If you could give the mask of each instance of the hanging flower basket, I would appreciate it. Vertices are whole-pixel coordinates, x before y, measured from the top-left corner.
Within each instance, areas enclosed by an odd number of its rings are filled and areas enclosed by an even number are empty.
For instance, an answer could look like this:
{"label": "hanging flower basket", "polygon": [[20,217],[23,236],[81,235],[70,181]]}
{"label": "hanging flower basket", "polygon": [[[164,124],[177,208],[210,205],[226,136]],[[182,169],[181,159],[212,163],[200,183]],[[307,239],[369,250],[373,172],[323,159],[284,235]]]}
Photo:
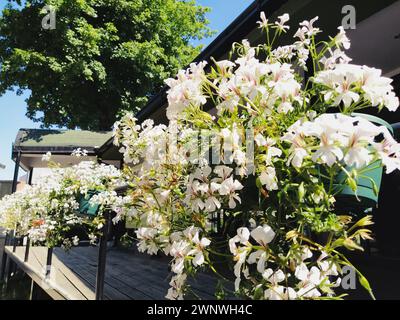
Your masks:
{"label": "hanging flower basket", "polygon": [[90,199],[99,192],[94,190],[89,190],[86,195],[82,195],[78,201],[79,203],[79,213],[82,214],[90,216],[96,216],[98,212],[99,208],[99,204],[94,205],[90,203]]}
{"label": "hanging flower basket", "polygon": [[[383,171],[382,160],[377,160],[358,171],[363,173],[355,179],[357,189],[354,191],[346,182],[347,177],[345,172],[341,172],[338,176],[333,186],[339,193],[336,197],[338,207],[352,209],[358,211],[372,208],[377,206]],[[391,125],[382,119],[378,117],[366,114],[358,113],[354,113],[351,115],[361,117],[377,125],[386,127],[393,136],[393,129]],[[346,167],[345,169],[349,172],[352,172],[353,167]]]}

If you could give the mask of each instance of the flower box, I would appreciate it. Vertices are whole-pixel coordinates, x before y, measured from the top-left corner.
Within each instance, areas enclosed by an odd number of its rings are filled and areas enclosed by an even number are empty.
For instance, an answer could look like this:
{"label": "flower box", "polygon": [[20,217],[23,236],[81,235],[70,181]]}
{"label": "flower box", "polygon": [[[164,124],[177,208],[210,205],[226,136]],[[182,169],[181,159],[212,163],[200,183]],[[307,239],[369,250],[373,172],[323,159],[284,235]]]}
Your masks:
{"label": "flower box", "polygon": [[96,194],[98,194],[98,191],[93,190],[89,190],[85,196],[82,195],[78,200],[79,204],[79,213],[82,214],[90,216],[96,216],[98,212],[99,208],[99,205],[94,205],[90,203],[90,199]]}
{"label": "flower box", "polygon": [[[357,190],[354,192],[346,182],[347,175],[342,171],[338,176],[334,185],[332,187],[340,193],[336,196],[338,207],[352,209],[358,211],[376,207],[378,202],[379,194],[383,172],[383,168],[381,160],[377,160],[360,170],[364,172],[361,177],[356,178]],[[361,117],[377,125],[385,126],[389,130],[392,135],[393,133],[393,129],[391,125],[382,119],[378,117],[366,114],[358,113],[354,113],[351,115]],[[354,167],[346,167],[347,171],[351,172]]]}

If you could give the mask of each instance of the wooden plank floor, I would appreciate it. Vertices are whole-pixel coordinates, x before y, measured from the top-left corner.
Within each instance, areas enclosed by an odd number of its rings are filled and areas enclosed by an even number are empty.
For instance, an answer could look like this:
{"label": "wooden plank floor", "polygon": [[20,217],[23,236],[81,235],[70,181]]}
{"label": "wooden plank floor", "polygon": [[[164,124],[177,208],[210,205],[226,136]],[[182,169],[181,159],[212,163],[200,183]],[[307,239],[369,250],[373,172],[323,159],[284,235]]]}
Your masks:
{"label": "wooden plank floor", "polygon": [[[83,300],[93,300],[95,296],[94,292],[97,266],[97,259],[98,249],[94,247],[76,247],[67,252],[60,248],[55,248],[53,252],[52,267],[49,279],[44,279],[45,265],[47,253],[47,247],[31,247],[28,262],[23,262],[26,247],[17,247],[13,254],[11,246],[6,246],[6,251],[9,257],[13,260],[40,286],[54,299]],[[171,274],[168,270],[169,258],[150,256],[133,251],[109,248],[107,252],[107,261],[104,292],[106,299],[132,300],[164,299],[168,289]],[[206,299],[214,299],[214,293],[217,282],[215,278],[207,274],[199,273],[195,281],[189,281],[196,296]]]}

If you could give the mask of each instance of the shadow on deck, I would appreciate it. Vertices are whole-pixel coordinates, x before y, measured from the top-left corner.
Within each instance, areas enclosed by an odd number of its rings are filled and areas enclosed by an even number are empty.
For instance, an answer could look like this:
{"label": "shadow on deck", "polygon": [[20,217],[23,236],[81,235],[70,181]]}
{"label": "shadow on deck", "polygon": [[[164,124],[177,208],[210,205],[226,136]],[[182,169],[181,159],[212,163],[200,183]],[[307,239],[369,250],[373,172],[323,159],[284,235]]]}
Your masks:
{"label": "shadow on deck", "polygon": [[[5,249],[9,258],[13,260],[19,267],[31,277],[33,281],[43,289],[52,299],[83,300],[93,300],[95,296],[95,290],[98,250],[96,247],[76,247],[67,252],[60,248],[54,248],[50,277],[45,279],[45,272],[47,252],[47,247],[31,247],[28,261],[24,263],[25,247],[19,245],[13,253],[12,246],[7,246]],[[108,248],[104,290],[104,299],[115,300],[126,300],[133,299],[137,300],[164,299],[169,287],[171,275],[168,269],[169,259],[165,257],[151,256],[131,250],[125,250],[114,248]],[[188,296],[193,298],[197,296],[203,299],[215,299],[214,294],[217,283],[217,279],[208,274],[200,273],[196,279],[189,281],[194,294]]]}

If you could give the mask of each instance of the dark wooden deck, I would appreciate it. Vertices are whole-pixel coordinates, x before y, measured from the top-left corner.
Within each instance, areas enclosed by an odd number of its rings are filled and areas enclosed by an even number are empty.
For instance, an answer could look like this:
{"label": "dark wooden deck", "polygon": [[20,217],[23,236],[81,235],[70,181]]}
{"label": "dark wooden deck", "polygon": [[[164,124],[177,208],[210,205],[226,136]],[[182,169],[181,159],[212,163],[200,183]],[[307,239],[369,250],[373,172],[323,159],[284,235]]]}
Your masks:
{"label": "dark wooden deck", "polygon": [[[95,286],[98,249],[94,247],[76,247],[67,252],[60,248],[54,248],[50,278],[46,280],[44,276],[47,252],[47,247],[31,247],[28,261],[24,262],[25,247],[16,247],[15,253],[10,245],[5,248],[9,258],[11,259],[22,269],[43,289],[54,299],[81,300],[93,300],[95,296]],[[109,248],[107,252],[107,259],[104,292],[104,299],[120,300],[137,299],[143,300],[154,299],[164,299],[168,289],[171,275],[168,269],[169,258],[150,256],[133,251],[129,251],[113,248]],[[213,276],[202,273],[194,280],[189,282],[195,294],[192,298],[196,295],[204,299],[214,299],[214,294],[217,281]]]}

